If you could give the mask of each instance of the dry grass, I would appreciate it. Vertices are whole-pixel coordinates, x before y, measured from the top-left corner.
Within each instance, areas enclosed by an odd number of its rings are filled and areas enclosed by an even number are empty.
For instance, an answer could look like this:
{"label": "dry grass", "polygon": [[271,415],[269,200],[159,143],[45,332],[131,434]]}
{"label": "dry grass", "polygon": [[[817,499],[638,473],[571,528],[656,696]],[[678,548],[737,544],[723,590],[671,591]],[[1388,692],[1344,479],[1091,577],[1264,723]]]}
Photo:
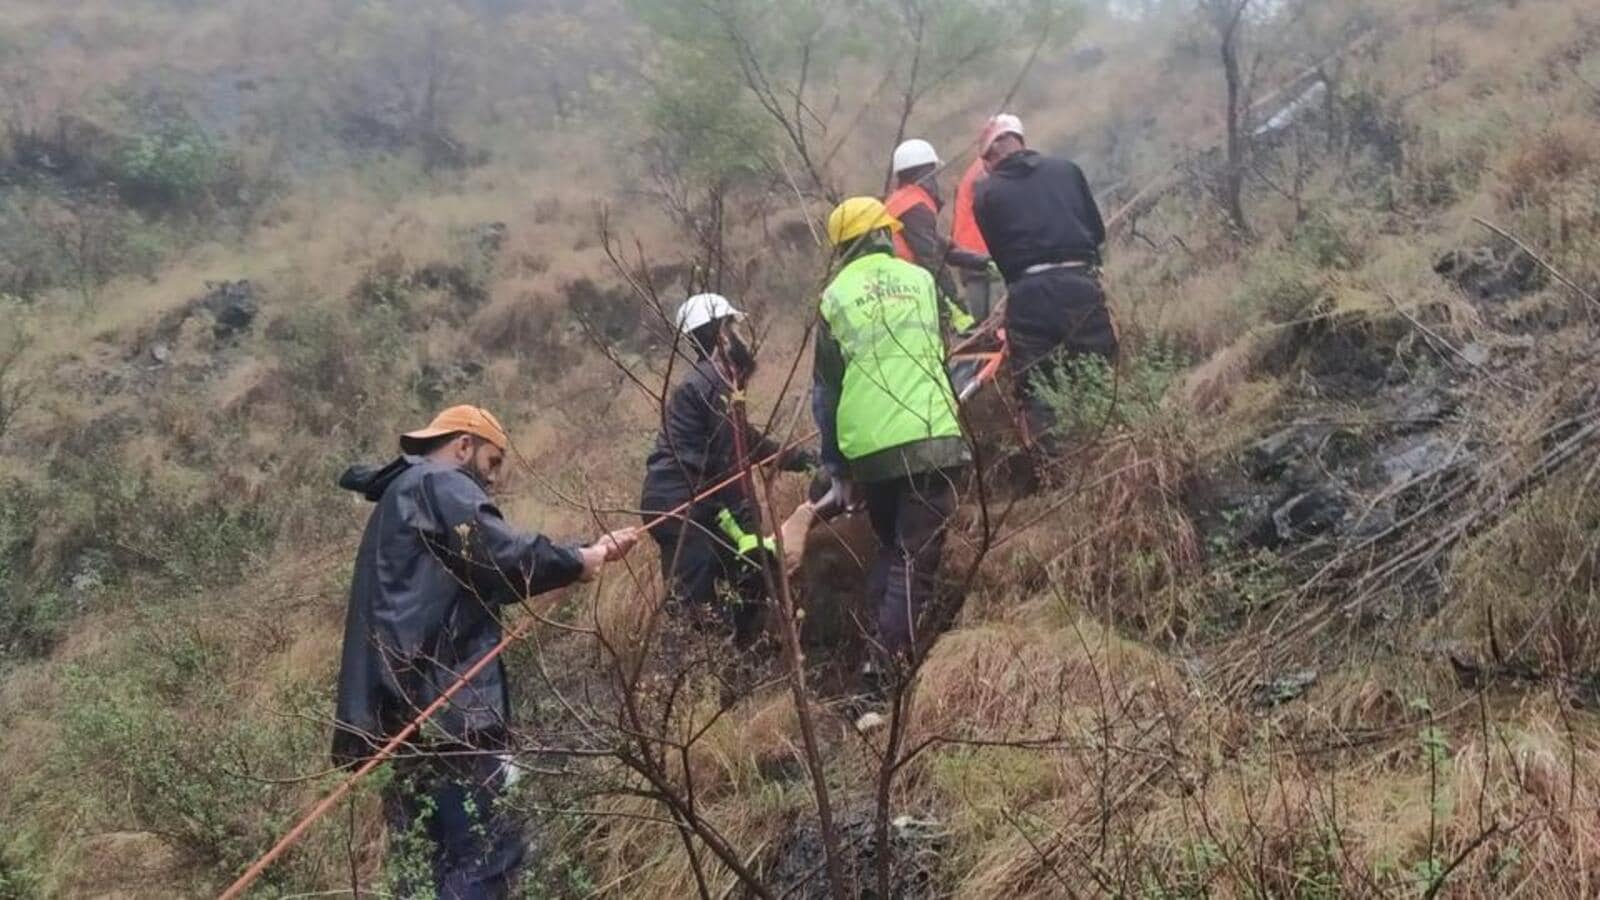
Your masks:
{"label": "dry grass", "polygon": [[1452,602],[1440,615],[1438,627],[1443,633],[1474,648],[1475,655],[1492,665],[1528,666],[1551,677],[1586,679],[1600,672],[1600,632],[1596,620],[1596,529],[1600,527],[1600,504],[1596,500],[1591,470],[1561,479],[1527,501],[1517,512],[1463,549]]}
{"label": "dry grass", "polygon": [[[1203,572],[1198,538],[1180,502],[1198,458],[1226,451],[1285,399],[1286,384],[1259,371],[1278,334],[1240,296],[1257,258],[1220,249],[1200,205],[1174,204],[1145,224],[1156,239],[1202,234],[1191,248],[1119,246],[1109,273],[1124,322],[1143,336],[1175,339],[1201,363],[1171,403],[1200,426],[1120,435],[1077,457],[1067,486],[1019,505],[1014,522],[1040,517],[987,560],[961,626],[940,640],[922,672],[911,739],[935,741],[904,773],[896,806],[947,826],[949,890],[959,897],[1324,895],[1416,891],[1418,863],[1449,864],[1494,823],[1501,827],[1452,876],[1452,896],[1594,896],[1600,738],[1567,696],[1512,681],[1495,683],[1484,719],[1441,662],[1386,659],[1330,674],[1298,704],[1268,714],[1227,708],[1189,684],[1190,584]],[[615,194],[621,183],[592,136],[574,132],[523,150],[538,166],[499,161],[463,175],[424,179],[405,167],[307,181],[266,210],[241,246],[199,245],[171,262],[155,282],[116,281],[93,310],[40,314],[41,353],[70,360],[51,408],[22,431],[55,442],[113,413],[138,413],[140,430],[119,451],[136,471],[163,471],[165,489],[198,497],[210,475],[173,459],[227,451],[217,496],[270,498],[286,465],[310,467],[352,435],[329,428],[310,433],[272,346],[256,340],[214,371],[203,371],[214,350],[198,322],[176,340],[174,368],[197,376],[191,400],[163,403],[94,389],[100,376],[126,369],[125,350],[149,323],[199,293],[203,281],[249,277],[269,286],[261,326],[303,309],[350,312],[350,290],[376,265],[412,269],[455,256],[461,231],[489,221],[509,226],[485,306],[456,323],[428,298],[404,341],[408,361],[487,357],[477,396],[509,420],[523,458],[505,506],[515,520],[569,535],[627,521],[657,410],[569,327],[568,292],[577,278],[609,278],[594,237],[595,199]],[[1488,170],[1442,208],[1354,214],[1341,228],[1380,235],[1326,293],[1336,314],[1389,292],[1410,308],[1438,309],[1445,292],[1428,271],[1437,251],[1467,240],[1454,221],[1465,211],[1506,214],[1577,267],[1593,249],[1594,211],[1577,203],[1596,175],[1595,132],[1559,66],[1592,32],[1582,3],[1531,0],[1447,20],[1363,63],[1373,80],[1411,88],[1447,75],[1408,107],[1443,111],[1412,161]],[[1425,634],[1566,677],[1594,672],[1599,635],[1593,627],[1595,510],[1586,473],[1549,488],[1462,551],[1448,602]],[[293,527],[236,589],[170,621],[218,652],[214,697],[184,696],[176,708],[208,722],[200,707],[220,697],[253,721],[283,721],[288,697],[325,686],[336,651],[348,540],[309,548],[322,535],[355,533],[362,505],[328,507],[317,494],[318,529]],[[43,119],[133,72],[157,42],[196,64],[249,52],[265,57],[316,32],[319,19],[252,2],[163,17],[99,1],[69,13],[88,41],[40,56],[34,113]],[[796,777],[795,709],[786,693],[772,691],[744,701],[709,730],[678,774],[699,786],[708,819],[751,859],[767,860],[811,813],[809,790]],[[1159,110],[1162,134],[1118,159],[1137,178],[1163,168],[1157,141],[1214,132],[1220,82],[1152,76],[1149,58],[1122,45],[1150,35],[1122,29],[1089,37],[1108,49],[1104,68],[1048,81],[1050,93],[1021,106],[1039,145],[1110,155],[1091,135],[1136,110]],[[0,685],[0,718],[8,732],[0,773],[9,785],[47,764],[62,737],[50,716],[68,666],[138,654],[142,624],[121,596],[79,621],[52,658],[9,671]],[[650,801],[612,797],[595,800],[578,849],[599,896],[689,896],[695,885],[677,832]],[[805,260],[788,259],[752,279],[749,300],[775,323],[756,397],[770,404],[802,333]],[[660,589],[649,551],[634,556],[631,574],[575,601],[576,616],[633,653]],[[71,892],[114,891],[115,873],[84,873],[77,837],[117,823],[7,795],[4,810],[27,818]],[[870,766],[854,739],[828,734],[832,774],[846,794],[859,793]],[[343,873],[331,830],[307,845],[317,884],[340,885]],[[659,217],[629,218],[655,259],[676,259],[676,235]],[[1449,754],[1430,772],[1418,698],[1434,705]],[[362,871],[376,867],[379,815],[368,799],[358,812]],[[390,434],[415,403],[392,397],[368,410],[370,434]],[[939,108],[945,147],[969,138],[971,116]],[[1428,20],[1440,4],[1373,3],[1394,20]],[[17,27],[42,26],[65,14],[13,3]],[[1285,204],[1265,199],[1256,209],[1263,232],[1285,228]],[[237,437],[214,437],[215,419],[247,418]],[[734,887],[726,871],[710,866],[713,896]],[[290,808],[315,793],[303,784],[280,794]],[[752,226],[739,250],[754,255],[764,240]],[[865,138],[851,148],[862,161],[880,156]],[[1453,307],[1452,334],[1474,329]],[[352,380],[349,397],[378,387]],[[234,12],[258,34],[233,30]],[[871,184],[876,163],[853,173]]]}

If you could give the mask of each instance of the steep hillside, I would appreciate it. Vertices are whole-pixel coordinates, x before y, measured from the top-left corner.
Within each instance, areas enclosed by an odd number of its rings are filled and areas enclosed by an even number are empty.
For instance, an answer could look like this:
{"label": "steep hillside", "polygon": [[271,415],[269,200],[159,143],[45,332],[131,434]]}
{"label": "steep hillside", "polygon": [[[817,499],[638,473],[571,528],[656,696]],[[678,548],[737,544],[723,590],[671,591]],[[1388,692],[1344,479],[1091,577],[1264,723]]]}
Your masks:
{"label": "steep hillside", "polygon": [[[448,402],[482,402],[508,422],[515,444],[507,514],[560,536],[629,524],[672,353],[663,313],[694,288],[718,286],[751,310],[763,342],[753,406],[786,435],[808,430],[809,324],[829,264],[814,235],[832,196],[878,190],[897,134],[925,134],[963,167],[977,124],[1002,104],[1024,115],[1034,145],[1079,159],[1116,223],[1105,272],[1127,351],[1115,372],[1083,371],[1058,393],[1073,453],[1041,480],[1022,477],[1001,394],[980,396],[986,476],[965,496],[946,570],[961,612],[884,728],[858,733],[844,703],[867,535],[860,522],[813,535],[798,589],[819,752],[809,755],[780,659],[723,683],[726,651],[661,625],[656,560],[640,551],[619,576],[513,613],[544,617],[512,654],[525,772],[513,802],[534,840],[525,897],[831,896],[814,779],[829,786],[833,838],[856,895],[906,897],[1474,896],[1585,897],[1600,893],[1600,630],[1597,626],[1600,440],[1600,14],[1579,0],[1400,0],[1259,4],[1241,35],[1243,155],[1230,161],[1218,36],[1192,4],[764,4],[129,0],[61,5],[12,0],[0,34],[0,664],[0,896],[203,896],[218,891],[339,780],[326,769],[331,697],[352,554],[368,506],[332,486],[343,466],[390,455],[394,435]],[[387,889],[379,775],[315,828],[256,888],[283,897]],[[774,480],[772,515],[791,510],[805,484]],[[933,23],[917,44],[899,17],[910,9]]]}

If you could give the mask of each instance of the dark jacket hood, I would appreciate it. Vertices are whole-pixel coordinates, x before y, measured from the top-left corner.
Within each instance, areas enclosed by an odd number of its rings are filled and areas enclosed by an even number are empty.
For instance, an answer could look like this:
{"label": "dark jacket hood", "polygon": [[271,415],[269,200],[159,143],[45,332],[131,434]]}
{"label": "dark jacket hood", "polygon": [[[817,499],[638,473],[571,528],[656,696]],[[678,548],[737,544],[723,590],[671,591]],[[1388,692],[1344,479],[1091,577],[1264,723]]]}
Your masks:
{"label": "dark jacket hood", "polygon": [[1004,177],[1021,177],[1030,174],[1038,167],[1041,157],[1038,151],[1030,149],[1023,149],[1007,157],[999,163],[990,174]]}
{"label": "dark jacket hood", "polygon": [[[338,478],[338,486],[360,494],[369,502],[377,502],[396,479],[412,467],[426,461],[423,457],[409,454],[403,454],[394,460],[382,466],[359,464],[350,467]],[[459,471],[487,492],[488,488],[477,474],[469,467],[462,467]]]}
{"label": "dark jacket hood", "polygon": [[346,469],[337,482],[339,487],[360,494],[369,502],[377,502],[392,483],[402,474],[414,465],[421,462],[421,457],[403,455],[384,465],[357,464]]}

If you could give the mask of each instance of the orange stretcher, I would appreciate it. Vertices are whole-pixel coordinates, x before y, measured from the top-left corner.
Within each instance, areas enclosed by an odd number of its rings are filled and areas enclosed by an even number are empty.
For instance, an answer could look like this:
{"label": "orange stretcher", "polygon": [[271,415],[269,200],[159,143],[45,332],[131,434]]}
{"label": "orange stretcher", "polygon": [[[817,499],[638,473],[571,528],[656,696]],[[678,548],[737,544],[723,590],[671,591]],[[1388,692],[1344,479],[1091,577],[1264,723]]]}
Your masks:
{"label": "orange stretcher", "polygon": [[[953,349],[947,360],[947,366],[958,403],[965,403],[986,385],[994,381],[1004,363],[1008,351],[1004,328],[996,328],[993,332],[994,342],[986,347],[971,339],[963,342]],[[985,336],[981,330],[974,338]]]}

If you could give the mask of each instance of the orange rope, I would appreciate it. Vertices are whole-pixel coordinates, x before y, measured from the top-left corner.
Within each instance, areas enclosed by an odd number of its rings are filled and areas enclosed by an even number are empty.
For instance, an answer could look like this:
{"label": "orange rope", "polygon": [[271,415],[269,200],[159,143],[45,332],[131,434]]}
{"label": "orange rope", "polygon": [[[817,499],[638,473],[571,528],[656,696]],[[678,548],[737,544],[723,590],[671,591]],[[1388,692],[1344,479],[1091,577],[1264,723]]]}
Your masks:
{"label": "orange rope", "polygon": [[[268,851],[239,876],[220,896],[221,900],[235,900],[296,842],[364,777],[388,759],[435,714],[441,709],[473,678],[512,644],[525,636],[540,620],[530,617],[519,623],[496,645],[462,674],[404,728],[312,808]],[[814,430],[790,442],[778,451],[712,486],[670,512],[660,515],[642,525],[641,533],[647,533],[667,521],[681,517],[693,504],[705,499],[743,478],[749,470],[774,462],[783,453],[818,436]],[[979,382],[986,382],[999,368],[1003,351],[992,354],[980,371]],[[955,349],[952,355],[958,354],[993,327],[987,324]]]}

